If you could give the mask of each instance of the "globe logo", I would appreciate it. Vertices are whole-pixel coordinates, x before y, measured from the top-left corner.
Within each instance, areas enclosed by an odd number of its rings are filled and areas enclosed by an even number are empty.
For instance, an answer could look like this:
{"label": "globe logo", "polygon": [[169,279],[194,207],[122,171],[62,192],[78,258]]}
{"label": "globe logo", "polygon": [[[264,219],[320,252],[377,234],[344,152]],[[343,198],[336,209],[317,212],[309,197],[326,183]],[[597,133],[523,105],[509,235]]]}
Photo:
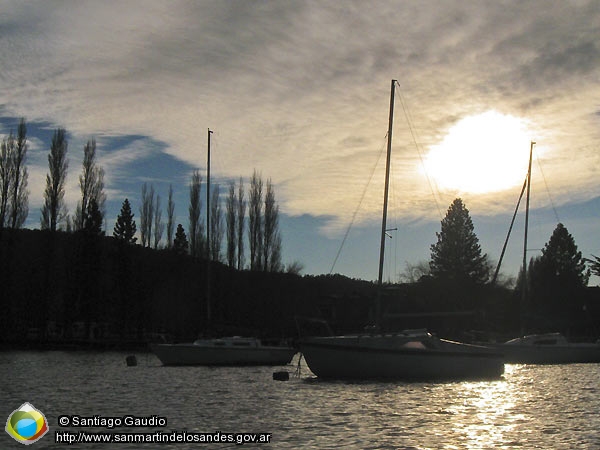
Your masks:
{"label": "globe logo", "polygon": [[38,440],[48,432],[48,427],[46,419],[42,413],[34,407],[30,403],[26,402],[11,414],[8,418],[5,429],[7,433],[17,441],[26,445],[32,444]]}

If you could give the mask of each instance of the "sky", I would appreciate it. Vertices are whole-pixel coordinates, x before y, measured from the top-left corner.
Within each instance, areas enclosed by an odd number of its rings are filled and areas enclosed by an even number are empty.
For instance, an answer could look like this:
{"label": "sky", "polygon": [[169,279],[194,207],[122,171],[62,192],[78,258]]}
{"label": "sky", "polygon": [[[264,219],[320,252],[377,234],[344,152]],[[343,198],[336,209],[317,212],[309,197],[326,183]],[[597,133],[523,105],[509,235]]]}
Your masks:
{"label": "sky", "polygon": [[[20,117],[26,117],[28,127],[29,215],[26,227],[38,229],[51,136],[57,126],[67,129],[69,166],[65,199],[70,213],[76,209],[84,144],[96,138],[98,163],[106,170],[107,231],[110,235],[123,200],[128,197],[138,219],[142,183],[153,184],[165,207],[170,184],[175,192],[176,222],[187,226],[188,186],[193,170],[206,171],[207,130],[211,129],[211,175],[223,194],[232,180],[249,179],[255,169],[272,182],[279,207],[284,263],[300,262],[306,274],[338,273],[368,280],[377,279],[386,139],[392,78],[398,81],[395,98],[389,214],[386,259],[386,279],[395,280],[411,266],[428,260],[442,219],[454,198],[461,197],[469,210],[483,251],[497,263],[527,170],[530,142],[535,140],[533,165],[528,257],[538,255],[559,221],[565,224],[585,258],[600,254],[600,151],[600,1],[373,1],[180,1],[0,1],[0,136],[16,129]],[[522,259],[524,225],[522,208],[501,269],[506,277],[515,277]]]}

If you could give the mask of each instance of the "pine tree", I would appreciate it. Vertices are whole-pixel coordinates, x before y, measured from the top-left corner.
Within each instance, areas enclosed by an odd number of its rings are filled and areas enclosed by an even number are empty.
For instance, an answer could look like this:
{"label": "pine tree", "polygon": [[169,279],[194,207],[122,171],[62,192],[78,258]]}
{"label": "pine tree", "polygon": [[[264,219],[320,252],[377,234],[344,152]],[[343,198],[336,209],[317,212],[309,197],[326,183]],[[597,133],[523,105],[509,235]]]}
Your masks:
{"label": "pine tree", "polygon": [[581,292],[586,286],[591,272],[585,268],[585,260],[578,250],[573,238],[563,224],[559,223],[548,241],[542,250],[542,254],[530,260],[527,276],[528,288],[528,307],[533,309],[538,314],[552,314],[561,315],[573,308],[578,309],[577,303]]}
{"label": "pine tree", "polygon": [[178,254],[186,254],[188,250],[188,241],[184,230],[182,225],[178,224],[175,236],[173,243],[173,250]]}
{"label": "pine tree", "polygon": [[582,257],[582,253],[578,249],[572,236],[563,224],[559,223],[555,229],[550,239],[542,250],[542,254],[540,258],[541,263],[546,267],[558,284],[575,288],[586,286],[590,275],[585,266],[585,261]]}
{"label": "pine tree", "polygon": [[123,201],[122,207],[113,231],[113,236],[127,244],[134,244],[138,240],[135,236],[136,230],[136,224],[134,219],[133,221],[134,214],[132,214],[130,204],[127,198]]}
{"label": "pine tree", "polygon": [[89,202],[83,224],[83,231],[90,235],[94,235],[99,236],[104,234],[102,230],[103,215],[95,199],[91,199]]}
{"label": "pine tree", "polygon": [[441,231],[436,234],[438,241],[431,246],[431,259],[430,263],[431,275],[435,278],[446,279],[458,281],[470,281],[481,284],[488,280],[490,269],[486,253],[483,256],[468,210],[463,203],[462,199],[456,198],[449,208],[446,216],[441,222]]}

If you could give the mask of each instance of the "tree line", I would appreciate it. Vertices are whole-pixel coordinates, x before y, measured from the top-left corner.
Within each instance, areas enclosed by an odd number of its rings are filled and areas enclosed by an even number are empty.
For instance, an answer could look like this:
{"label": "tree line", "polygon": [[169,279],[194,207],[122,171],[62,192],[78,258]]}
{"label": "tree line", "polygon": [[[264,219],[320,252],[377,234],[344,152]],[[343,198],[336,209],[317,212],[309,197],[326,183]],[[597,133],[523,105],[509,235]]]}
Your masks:
{"label": "tree line", "polygon": [[[282,240],[279,228],[279,210],[271,178],[264,182],[260,173],[255,170],[250,180],[249,192],[246,194],[242,176],[237,183],[231,180],[223,211],[219,185],[213,185],[207,202],[210,206],[208,224],[202,216],[202,177],[199,170],[194,170],[189,185],[188,226],[187,233],[182,223],[175,224],[175,205],[172,186],[170,184],[166,209],[166,224],[163,220],[161,198],[152,184],[142,184],[138,229],[129,199],[124,200],[112,233],[113,237],[129,244],[136,244],[139,235],[141,246],[146,247],[171,249],[177,253],[226,263],[231,268],[267,271],[282,271]],[[96,143],[94,139],[88,140],[83,149],[83,160],[79,183],[81,194],[74,213],[70,215],[64,202],[65,186],[69,164],[67,156],[68,148],[67,133],[64,128],[57,128],[53,134],[48,155],[48,167],[43,203],[40,213],[41,230],[76,232],[81,231],[99,235],[103,234],[105,216],[104,169],[98,165],[96,157]],[[27,143],[27,129],[25,119],[21,118],[16,135],[11,132],[3,139],[0,154],[0,228],[22,228],[28,215],[28,173],[26,165]],[[246,232],[250,259],[246,266]],[[297,263],[290,265],[290,270],[297,271],[302,267]],[[166,244],[161,244],[166,230]]]}

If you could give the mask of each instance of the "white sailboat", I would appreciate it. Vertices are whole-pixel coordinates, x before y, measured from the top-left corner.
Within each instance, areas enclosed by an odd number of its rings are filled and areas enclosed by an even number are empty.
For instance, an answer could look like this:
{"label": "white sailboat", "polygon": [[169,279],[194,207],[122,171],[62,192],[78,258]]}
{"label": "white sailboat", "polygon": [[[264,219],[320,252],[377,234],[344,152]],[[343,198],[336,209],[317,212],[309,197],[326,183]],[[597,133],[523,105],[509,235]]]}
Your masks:
{"label": "white sailboat", "polygon": [[[423,330],[408,330],[398,333],[368,333],[357,335],[321,337],[307,337],[300,340],[300,349],[311,371],[320,378],[331,379],[396,379],[419,380],[492,378],[500,377],[504,370],[503,358],[498,352],[486,347],[472,345],[440,339]],[[397,81],[392,80],[391,90],[385,182],[378,283],[380,293],[382,284],[391,150],[395,86]],[[381,322],[380,294],[375,304],[377,325]]]}
{"label": "white sailboat", "polygon": [[[561,333],[556,332],[552,333],[526,335],[512,339],[495,347],[502,352],[506,363],[535,364],[600,363],[600,340],[595,343],[570,343]],[[533,148],[535,142],[531,141],[528,170],[520,199],[527,187],[525,214],[525,224],[522,271],[522,302],[524,303],[528,296],[527,287],[527,259],[526,261],[529,215],[530,191]],[[495,273],[498,273],[500,262]],[[516,215],[518,209],[519,200],[515,214]]]}
{"label": "white sailboat", "polygon": [[[289,364],[297,350],[287,345],[264,345],[260,339],[252,337],[231,336],[220,338],[203,338],[190,343],[169,344],[165,343],[155,344],[150,344],[151,351],[159,358],[163,365],[197,365],[220,366],[257,365],[282,365]],[[210,232],[210,147],[212,130],[208,129],[207,185],[207,234]],[[207,324],[211,321],[210,278],[210,255],[207,259],[207,287],[206,298]]]}

